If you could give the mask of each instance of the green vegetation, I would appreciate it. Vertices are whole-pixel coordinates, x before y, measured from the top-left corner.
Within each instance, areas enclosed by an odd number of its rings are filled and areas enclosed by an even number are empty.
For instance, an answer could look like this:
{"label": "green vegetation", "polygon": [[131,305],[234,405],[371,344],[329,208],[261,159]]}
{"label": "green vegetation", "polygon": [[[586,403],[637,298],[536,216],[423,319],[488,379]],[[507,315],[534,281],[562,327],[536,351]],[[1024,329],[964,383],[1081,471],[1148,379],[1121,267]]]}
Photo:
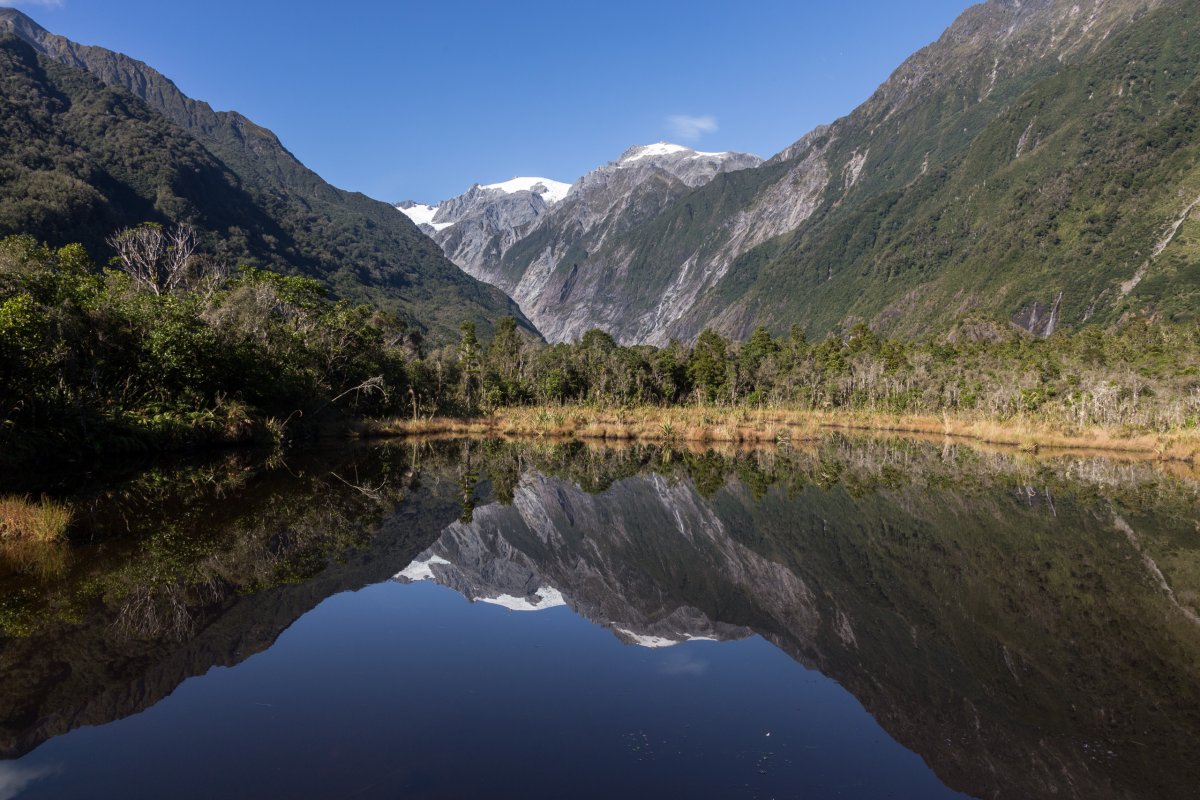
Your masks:
{"label": "green vegetation", "polygon": [[781,406],[818,411],[864,411],[885,414],[965,415],[993,420],[1034,419],[1064,428],[1100,427],[1137,433],[1195,429],[1200,423],[1200,327],[1161,325],[1135,321],[1107,330],[1095,327],[1042,339],[1014,330],[999,339],[954,341],[943,338],[910,341],[884,338],[860,324],[847,335],[811,344],[797,327],[786,339],[773,338],[765,328],[757,328],[746,343],[733,343],[711,330],[702,333],[693,349],[674,343],[664,348],[618,346],[608,334],[592,330],[574,344],[544,345],[518,340],[509,331],[485,348],[463,337],[472,357],[453,363],[436,360],[423,371],[462,372],[471,380],[443,380],[437,411],[460,413],[518,405],[586,404],[609,409],[646,405],[669,406],[685,405],[766,408]]}
{"label": "green vegetation", "polygon": [[[1155,4],[1112,0],[1096,5],[1086,33],[1067,33],[1085,18],[1009,31],[1013,16],[1069,13],[1070,3],[979,3],[939,42],[917,53],[861,107],[758,168],[730,173],[680,197],[647,222],[604,231],[609,234],[559,262],[556,287],[569,269],[605,288],[602,298],[621,338],[632,338],[680,276],[696,265],[729,270],[690,307],[668,308],[683,315],[666,333],[689,341],[708,325],[743,340],[760,324],[779,337],[798,323],[812,339],[847,333],[860,320],[886,335],[910,337],[947,333],[969,317],[980,330],[1004,331],[1012,321],[1034,331],[1114,324],[1135,316],[1194,323],[1200,298],[1200,145],[1200,6],[1175,0]],[[815,205],[810,216],[789,231],[742,253],[743,223],[797,212],[808,197]],[[530,239],[511,249],[504,259],[509,272],[547,243]],[[741,253],[730,264],[724,253]]]}
{"label": "green vegetation", "polygon": [[[1169,2],[1115,34],[1089,56],[1047,69],[1039,64],[1002,103],[993,97],[957,121],[965,140],[920,168],[922,154],[944,139],[947,120],[914,129],[877,134],[888,141],[871,149],[861,186],[844,196],[831,191],[819,211],[795,232],[744,255],[702,305],[714,314],[733,304],[754,312],[743,317],[780,331],[798,321],[813,335],[846,329],[857,320],[869,320],[877,330],[908,336],[951,329],[968,315],[1003,325],[1010,319],[1040,333],[1058,327],[1115,322],[1138,314],[1173,321],[1196,321],[1199,253],[1193,203],[1200,197],[1200,145],[1195,134],[1200,123],[1200,9],[1193,3]],[[869,138],[871,119],[852,116],[845,122],[833,158],[842,163]],[[965,107],[966,98],[941,97],[945,108]],[[990,69],[991,59],[968,68]],[[1057,301],[1056,325],[1047,325]],[[953,95],[960,77],[944,93]]]}
{"label": "green vegetation", "polygon": [[332,187],[294,158],[271,132],[234,113],[220,113],[181,94],[169,80],[140,62],[99,48],[83,47],[47,34],[54,57],[38,54],[26,41],[6,33],[0,36],[0,236],[26,233],[57,248],[78,241],[100,259],[113,255],[107,239],[113,231],[151,221],[166,226],[185,223],[198,230],[212,257],[223,264],[244,264],[318,279],[338,297],[388,310],[436,341],[451,341],[462,318],[471,319],[487,332],[498,315],[515,315],[528,327],[514,303],[496,289],[469,277],[446,259],[435,245],[390,205]]}
{"label": "green vegetation", "polygon": [[[591,330],[576,343],[548,346],[521,333],[514,318],[501,318],[491,339],[481,339],[473,323],[462,324],[459,343],[425,351],[423,339],[394,315],[330,299],[322,283],[246,266],[230,276],[182,230],[148,225],[112,237],[120,254],[105,271],[97,271],[81,245],[55,250],[22,236],[0,241],[0,445],[9,462],[52,451],[74,456],[217,444],[271,442],[355,417],[399,417],[420,422],[434,417],[487,415],[501,407],[538,406],[555,428],[578,421],[561,406],[584,405],[607,409],[686,406],[952,416],[991,421],[1031,420],[1063,430],[1102,428],[1117,435],[1156,434],[1194,430],[1200,425],[1200,327],[1131,321],[1107,330],[1095,326],[1042,339],[1014,329],[999,338],[900,340],[881,337],[861,323],[846,335],[811,344],[798,326],[782,340],[760,327],[741,345],[706,330],[694,346],[622,347],[603,331]],[[675,436],[672,420],[664,420],[664,438]]]}
{"label": "green vegetation", "polygon": [[407,383],[404,351],[420,339],[395,318],[366,307],[331,301],[319,281],[249,268],[227,277],[197,257],[175,266],[186,274],[170,292],[153,281],[139,281],[133,269],[110,269],[97,274],[82,246],[73,245],[54,250],[22,236],[0,241],[0,450],[9,461],[54,453],[80,455],[221,443],[278,442],[290,420],[320,421],[340,412],[379,413],[397,409]]}

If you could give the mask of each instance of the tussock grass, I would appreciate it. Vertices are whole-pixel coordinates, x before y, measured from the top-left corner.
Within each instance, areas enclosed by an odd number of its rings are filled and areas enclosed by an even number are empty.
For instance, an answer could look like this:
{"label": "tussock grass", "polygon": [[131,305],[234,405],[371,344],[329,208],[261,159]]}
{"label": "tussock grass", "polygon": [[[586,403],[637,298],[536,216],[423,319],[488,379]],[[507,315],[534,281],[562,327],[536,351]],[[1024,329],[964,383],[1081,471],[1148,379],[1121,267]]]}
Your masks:
{"label": "tussock grass", "polygon": [[618,442],[665,442],[751,445],[811,442],[834,430],[896,434],[926,438],[954,438],[1034,452],[1042,450],[1115,453],[1167,461],[1200,462],[1200,430],[1189,428],[1160,433],[1099,427],[1060,427],[1028,418],[999,419],[922,415],[898,415],[861,411],[819,411],[782,407],[665,407],[603,408],[592,406],[566,407],[506,407],[483,417],[467,419],[441,418],[369,422],[360,431],[361,436],[476,436],[569,438]]}
{"label": "tussock grass", "polygon": [[73,518],[73,512],[67,505],[45,498],[35,502],[28,497],[14,496],[0,496],[0,540],[8,542],[23,542],[52,543],[62,541]]}
{"label": "tussock grass", "polygon": [[65,543],[65,536],[73,517],[70,506],[44,498],[36,502],[25,496],[0,496],[0,563],[19,572],[33,574],[45,579],[61,575],[67,568],[69,561],[69,548]]}

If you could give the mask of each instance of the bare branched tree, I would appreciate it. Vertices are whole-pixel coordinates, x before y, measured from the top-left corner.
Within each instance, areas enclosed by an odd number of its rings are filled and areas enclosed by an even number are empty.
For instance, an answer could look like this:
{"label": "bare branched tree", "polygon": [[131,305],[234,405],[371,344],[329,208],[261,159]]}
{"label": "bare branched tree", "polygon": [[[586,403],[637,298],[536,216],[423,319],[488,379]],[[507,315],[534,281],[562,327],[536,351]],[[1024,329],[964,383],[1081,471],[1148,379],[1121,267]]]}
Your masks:
{"label": "bare branched tree", "polygon": [[201,255],[191,259],[184,285],[188,290],[198,293],[206,304],[225,283],[230,273],[229,265],[225,262],[216,260],[209,256]]}
{"label": "bare branched tree", "polygon": [[203,276],[196,275],[193,259],[199,247],[199,237],[195,228],[186,224],[179,224],[168,230],[155,223],[148,223],[119,231],[108,239],[108,244],[117,252],[117,259],[123,269],[141,289],[160,295],[187,288]]}

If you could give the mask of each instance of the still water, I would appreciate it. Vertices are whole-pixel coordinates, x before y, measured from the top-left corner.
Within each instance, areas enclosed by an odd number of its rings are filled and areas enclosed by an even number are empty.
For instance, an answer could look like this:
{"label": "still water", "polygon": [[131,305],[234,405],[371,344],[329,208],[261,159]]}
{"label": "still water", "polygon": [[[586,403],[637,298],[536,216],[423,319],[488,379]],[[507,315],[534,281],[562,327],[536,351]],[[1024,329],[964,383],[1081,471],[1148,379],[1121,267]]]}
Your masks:
{"label": "still water", "polygon": [[473,442],[407,444],[306,456],[290,463],[261,464],[237,459],[89,478],[58,489],[78,510],[71,545],[48,553],[5,553],[0,626],[0,798],[191,797],[712,797],[716,798],[1193,797],[1200,775],[1200,537],[1194,476],[1091,458],[1034,459],[940,444],[831,440],[809,449],[729,453]]}

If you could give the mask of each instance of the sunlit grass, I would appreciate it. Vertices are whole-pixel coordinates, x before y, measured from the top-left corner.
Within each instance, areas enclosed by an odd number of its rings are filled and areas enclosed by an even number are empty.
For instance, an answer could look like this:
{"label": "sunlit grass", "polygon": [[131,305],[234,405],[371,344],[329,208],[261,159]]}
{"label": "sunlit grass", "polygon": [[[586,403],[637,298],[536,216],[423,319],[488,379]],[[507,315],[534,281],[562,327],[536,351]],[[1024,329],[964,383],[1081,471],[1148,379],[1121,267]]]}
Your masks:
{"label": "sunlit grass", "polygon": [[501,408],[482,418],[441,418],[371,422],[361,432],[366,436],[429,436],[440,435],[569,438],[589,440],[745,444],[812,442],[832,430],[872,432],[942,438],[959,438],[1035,452],[1039,450],[1089,450],[1137,455],[1163,460],[1193,462],[1200,460],[1200,430],[1186,429],[1157,433],[1093,426],[1060,426],[1020,416],[1002,420],[980,416],[901,415],[864,411],[816,411],[778,406],[756,408],[715,406],[606,408],[596,405]]}
{"label": "sunlit grass", "polygon": [[32,574],[44,579],[61,575],[66,569],[69,562],[69,548],[64,541],[73,517],[72,509],[65,504],[45,498],[35,501],[23,496],[0,496],[0,561],[20,573]]}
{"label": "sunlit grass", "polygon": [[25,496],[0,496],[0,541],[10,542],[19,541],[48,544],[61,541],[65,536],[74,514],[68,505],[44,498],[36,502]]}

